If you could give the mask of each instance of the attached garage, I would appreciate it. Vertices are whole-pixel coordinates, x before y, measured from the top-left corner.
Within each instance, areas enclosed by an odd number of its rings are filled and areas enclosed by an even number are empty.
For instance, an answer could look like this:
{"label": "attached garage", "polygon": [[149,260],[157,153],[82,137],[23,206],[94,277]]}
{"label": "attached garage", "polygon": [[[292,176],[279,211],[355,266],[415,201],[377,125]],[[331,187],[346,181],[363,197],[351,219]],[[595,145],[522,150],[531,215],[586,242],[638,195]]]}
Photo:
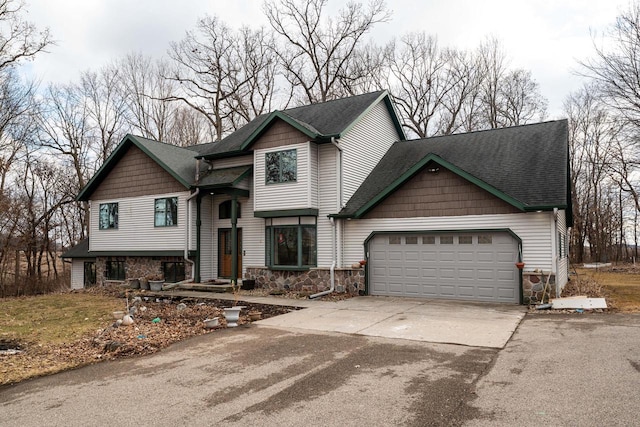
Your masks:
{"label": "attached garage", "polygon": [[515,264],[518,260],[519,241],[511,232],[502,231],[445,232],[378,233],[372,236],[368,242],[369,261],[368,272],[369,294],[377,295],[453,299],[505,303],[520,303],[520,276]]}

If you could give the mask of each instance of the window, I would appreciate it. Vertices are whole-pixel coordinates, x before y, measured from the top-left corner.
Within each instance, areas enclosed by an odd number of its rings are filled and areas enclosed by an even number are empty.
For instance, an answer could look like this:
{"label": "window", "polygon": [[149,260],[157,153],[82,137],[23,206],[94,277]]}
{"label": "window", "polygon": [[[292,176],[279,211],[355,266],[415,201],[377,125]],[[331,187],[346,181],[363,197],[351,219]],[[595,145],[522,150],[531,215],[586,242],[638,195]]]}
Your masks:
{"label": "window", "polygon": [[440,239],[440,244],[453,244],[453,236],[441,236]]}
{"label": "window", "polygon": [[405,242],[407,245],[412,244],[417,244],[418,240],[417,236],[408,236],[405,238]]}
{"label": "window", "polygon": [[401,244],[402,242],[402,238],[399,236],[389,236],[389,240],[388,238],[389,244]]}
{"label": "window", "polygon": [[265,156],[265,166],[266,184],[293,182],[297,181],[297,152],[294,148],[293,150],[289,150],[266,153]]}
{"label": "window", "polygon": [[96,271],[95,262],[91,261],[84,261],[84,287],[88,287],[92,286],[96,284]]}
{"label": "window", "polygon": [[479,235],[478,238],[478,244],[492,244],[492,236],[490,235]]}
{"label": "window", "polygon": [[422,243],[425,244],[435,244],[435,236],[423,236],[422,239]]}
{"label": "window", "polygon": [[317,249],[316,240],[316,225],[293,225],[291,226],[277,226],[267,227],[267,265],[274,267],[306,268],[316,266],[316,253]]}
{"label": "window", "polygon": [[125,280],[125,261],[115,260],[107,260],[106,265],[105,276],[107,280],[121,280],[119,281]]}
{"label": "window", "polygon": [[462,235],[458,237],[459,241],[459,244],[472,244],[472,236],[468,235]]}
{"label": "window", "polygon": [[179,282],[185,280],[185,267],[184,262],[163,262],[162,266],[164,278],[165,282],[172,283]]}
{"label": "window", "polygon": [[118,229],[118,203],[104,203],[99,205],[99,229],[103,230],[106,229]]}
{"label": "window", "polygon": [[567,256],[566,249],[566,240],[564,235],[559,231],[558,232],[558,247],[559,257],[562,259],[566,257]]}
{"label": "window", "polygon": [[155,199],[155,206],[154,225],[157,227],[176,226],[178,222],[177,214],[178,198],[176,197],[171,197],[169,198],[165,198]]}
{"label": "window", "polygon": [[[228,200],[223,202],[219,205],[219,219],[229,219],[231,218],[231,214],[232,200]],[[237,218],[241,218],[241,206],[239,202],[235,202],[237,203]]]}

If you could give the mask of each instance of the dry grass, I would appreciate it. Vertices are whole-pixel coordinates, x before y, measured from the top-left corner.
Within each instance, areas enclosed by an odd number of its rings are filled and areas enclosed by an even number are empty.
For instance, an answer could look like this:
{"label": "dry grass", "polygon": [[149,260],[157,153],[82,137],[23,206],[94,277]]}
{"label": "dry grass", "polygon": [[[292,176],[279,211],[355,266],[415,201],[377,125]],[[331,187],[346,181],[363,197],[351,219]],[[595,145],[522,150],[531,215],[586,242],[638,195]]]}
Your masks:
{"label": "dry grass", "polygon": [[[640,267],[629,265],[625,266],[614,266],[601,269],[592,269],[576,268],[577,278],[573,276],[571,288],[576,290],[577,294],[585,294],[591,297],[605,297],[609,306],[616,311],[625,312],[640,312]],[[570,290],[568,295],[574,294]]]}
{"label": "dry grass", "polygon": [[[185,299],[182,307],[178,308],[178,301],[145,297],[144,291],[127,291],[120,287],[95,287],[86,290],[39,296],[0,299],[0,345],[19,350],[17,354],[10,352],[0,352],[0,386],[101,361],[153,353],[174,343],[193,336],[215,331],[204,327],[203,319],[220,316],[221,328],[226,326],[221,307],[229,306],[229,301],[215,300],[199,301],[192,298]],[[239,324],[250,323],[248,312],[252,309],[262,312],[262,319],[290,311],[293,307],[245,303],[246,309],[241,315]],[[112,312],[116,310],[125,310],[127,295],[131,304],[137,309],[134,325],[116,327]],[[133,299],[137,294],[143,298],[134,303]]]}

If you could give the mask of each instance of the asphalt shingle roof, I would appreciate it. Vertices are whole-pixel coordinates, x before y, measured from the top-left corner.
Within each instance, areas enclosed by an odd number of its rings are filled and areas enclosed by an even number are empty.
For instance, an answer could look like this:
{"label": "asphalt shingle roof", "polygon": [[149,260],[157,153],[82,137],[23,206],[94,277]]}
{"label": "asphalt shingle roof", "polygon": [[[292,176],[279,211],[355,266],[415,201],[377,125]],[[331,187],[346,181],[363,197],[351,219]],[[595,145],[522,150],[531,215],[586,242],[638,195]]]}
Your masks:
{"label": "asphalt shingle roof", "polygon": [[85,238],[77,243],[77,244],[68,250],[64,252],[61,256],[61,258],[95,258],[95,255],[89,254],[89,239]]}
{"label": "asphalt shingle roof", "polygon": [[[287,109],[277,113],[306,129],[311,133],[322,137],[339,136],[368,108],[386,92],[378,91],[365,94]],[[240,151],[243,143],[271,117],[273,113],[260,115],[246,125],[217,143],[213,143],[192,147],[200,155],[206,157],[223,155],[227,153],[234,153]]]}
{"label": "asphalt shingle roof", "polygon": [[397,142],[393,145],[341,211],[339,215],[353,216],[364,208],[374,199],[381,196],[401,178],[430,156],[442,159],[522,204],[525,210],[540,207],[561,207],[569,205],[567,188],[568,166],[568,132],[566,119],[507,128]]}

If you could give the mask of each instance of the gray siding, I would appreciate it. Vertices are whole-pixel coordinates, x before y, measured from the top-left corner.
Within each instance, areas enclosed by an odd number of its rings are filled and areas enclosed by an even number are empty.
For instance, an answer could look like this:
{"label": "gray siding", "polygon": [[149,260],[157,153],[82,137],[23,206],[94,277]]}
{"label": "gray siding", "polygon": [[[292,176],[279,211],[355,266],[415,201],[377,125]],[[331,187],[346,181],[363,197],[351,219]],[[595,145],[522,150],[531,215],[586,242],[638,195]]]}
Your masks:
{"label": "gray siding", "polygon": [[319,212],[317,223],[317,243],[318,247],[317,256],[317,262],[319,267],[330,267],[332,260],[332,229],[330,221],[327,215],[339,212],[337,181],[338,172],[337,163],[338,152],[336,147],[330,144],[324,144],[319,146],[318,188]]}
{"label": "gray siding", "polygon": [[392,218],[370,219],[344,221],[345,226],[344,245],[344,261],[346,265],[356,262],[364,257],[363,243],[372,231],[399,231],[432,230],[498,229],[509,228],[522,239],[523,253],[523,259],[526,264],[525,271],[532,271],[536,269],[542,269],[547,272],[552,271],[554,250],[553,245],[556,240],[551,238],[554,233],[553,218],[553,212],[534,213],[443,217],[406,218],[402,219]]}
{"label": "gray siding", "polygon": [[[124,250],[128,251],[161,250],[183,250],[185,239],[186,208],[185,201],[189,195],[190,192],[168,193],[129,198],[120,198],[91,201],[90,237],[90,251],[105,251]],[[178,196],[178,225],[170,227],[154,227],[154,200],[157,198]],[[118,218],[119,224],[117,229],[100,230],[98,226],[99,208],[100,203],[111,203],[118,202]],[[192,206],[194,213],[193,218],[195,218],[195,202]]]}
{"label": "gray siding", "polygon": [[358,188],[394,142],[400,140],[384,102],[382,101],[375,106],[339,141],[343,151],[343,185],[342,204],[346,203]]}
{"label": "gray siding", "polygon": [[[310,208],[318,208],[313,203],[310,190],[310,182],[311,178],[309,166],[310,164],[310,153],[311,143],[305,142],[306,143],[290,145],[283,147],[264,149],[254,151],[255,166],[254,189],[254,211],[261,211]],[[297,149],[297,181],[295,182],[272,184],[267,185],[265,182],[265,153],[270,152],[280,151],[284,149]]]}

